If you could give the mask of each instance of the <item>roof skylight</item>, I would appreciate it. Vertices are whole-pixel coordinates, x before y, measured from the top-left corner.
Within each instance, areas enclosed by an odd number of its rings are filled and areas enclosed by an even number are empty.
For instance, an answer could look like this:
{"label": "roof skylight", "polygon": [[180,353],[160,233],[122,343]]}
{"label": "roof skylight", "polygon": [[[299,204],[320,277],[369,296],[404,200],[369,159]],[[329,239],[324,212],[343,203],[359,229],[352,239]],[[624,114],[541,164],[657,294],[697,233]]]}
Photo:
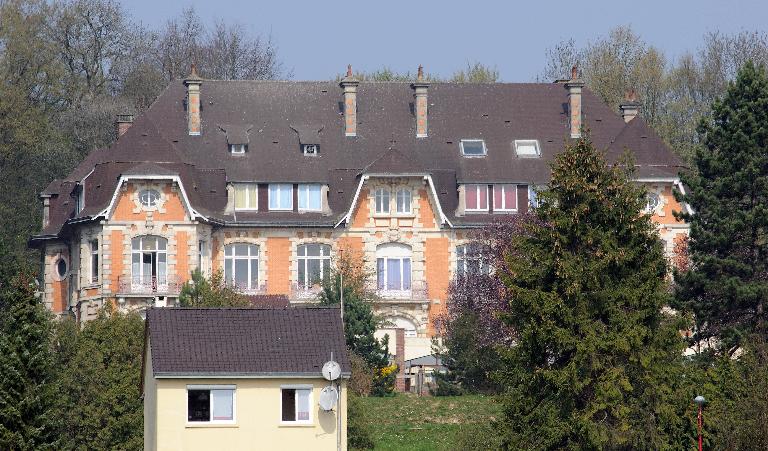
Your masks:
{"label": "roof skylight", "polygon": [[514,143],[515,152],[518,157],[527,158],[535,158],[540,156],[540,149],[539,145],[538,140],[515,140]]}
{"label": "roof skylight", "polygon": [[474,157],[485,156],[487,153],[487,149],[484,140],[480,139],[461,139],[460,146],[462,155],[467,156]]}

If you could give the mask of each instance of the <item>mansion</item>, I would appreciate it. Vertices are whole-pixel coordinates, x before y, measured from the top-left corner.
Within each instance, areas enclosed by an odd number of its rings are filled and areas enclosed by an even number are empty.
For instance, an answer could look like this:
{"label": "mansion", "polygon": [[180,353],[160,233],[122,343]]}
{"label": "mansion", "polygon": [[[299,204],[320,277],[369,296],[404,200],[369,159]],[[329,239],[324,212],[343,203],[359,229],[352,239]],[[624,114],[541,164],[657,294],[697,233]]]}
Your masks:
{"label": "mansion", "polygon": [[483,270],[470,248],[472,232],[503,216],[524,213],[536,200],[536,190],[548,185],[552,158],[587,129],[593,142],[613,162],[629,148],[636,162],[636,182],[648,187],[648,208],[671,257],[678,237],[689,229],[671,213],[686,208],[674,200],[673,189],[684,190],[677,175],[683,164],[638,115],[640,105],[631,99],[614,112],[583,84],[575,70],[571,79],[548,83],[429,83],[420,74],[415,82],[359,82],[350,71],[340,82],[247,81],[202,80],[193,70],[186,80],[171,83],[149,109],[136,118],[121,115],[116,123],[118,138],[110,147],[93,151],[65,179],[53,181],[41,194],[44,211],[42,229],[29,243],[41,251],[43,298],[55,314],[72,314],[83,322],[93,318],[105,301],[129,311],[176,304],[181,288],[195,269],[208,275],[221,270],[226,281],[247,294],[285,295],[291,303],[311,302],[340,252],[361,257],[371,275],[370,288],[378,293],[375,311],[386,319],[407,359],[429,355],[435,319],[445,312],[448,286],[456,274]]}

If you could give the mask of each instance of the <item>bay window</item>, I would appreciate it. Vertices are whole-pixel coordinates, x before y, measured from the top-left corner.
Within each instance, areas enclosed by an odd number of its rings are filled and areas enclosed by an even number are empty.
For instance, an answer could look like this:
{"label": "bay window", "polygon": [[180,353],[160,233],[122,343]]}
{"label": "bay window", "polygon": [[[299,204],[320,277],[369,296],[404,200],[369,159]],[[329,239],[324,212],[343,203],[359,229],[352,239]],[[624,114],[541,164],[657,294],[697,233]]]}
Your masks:
{"label": "bay window", "polygon": [[225,269],[224,273],[226,282],[244,291],[254,291],[259,289],[259,246],[251,244],[237,243],[225,246]]}

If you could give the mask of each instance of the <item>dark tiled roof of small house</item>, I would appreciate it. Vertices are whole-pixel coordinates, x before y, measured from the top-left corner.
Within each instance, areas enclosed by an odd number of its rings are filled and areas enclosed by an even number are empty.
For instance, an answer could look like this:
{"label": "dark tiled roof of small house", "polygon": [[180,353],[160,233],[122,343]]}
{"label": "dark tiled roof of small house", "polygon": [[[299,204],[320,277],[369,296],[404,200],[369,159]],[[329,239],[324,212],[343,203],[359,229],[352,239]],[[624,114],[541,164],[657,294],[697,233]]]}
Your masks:
{"label": "dark tiled roof of small house", "polygon": [[321,376],[321,367],[332,355],[341,366],[343,374],[349,374],[350,368],[340,314],[338,308],[307,307],[303,308],[249,309],[223,308],[152,308],[147,311],[147,324],[153,374],[157,376],[208,375]]}

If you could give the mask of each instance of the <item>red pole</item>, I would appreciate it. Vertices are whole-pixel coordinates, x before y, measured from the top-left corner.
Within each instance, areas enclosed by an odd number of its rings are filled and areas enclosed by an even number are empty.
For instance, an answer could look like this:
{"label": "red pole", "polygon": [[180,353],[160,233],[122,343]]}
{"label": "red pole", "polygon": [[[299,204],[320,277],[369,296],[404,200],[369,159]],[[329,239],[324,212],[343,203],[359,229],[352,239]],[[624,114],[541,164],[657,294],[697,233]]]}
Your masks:
{"label": "red pole", "polygon": [[703,406],[699,405],[698,414],[698,447],[699,451],[703,451],[702,429],[703,420],[702,415],[702,407]]}

